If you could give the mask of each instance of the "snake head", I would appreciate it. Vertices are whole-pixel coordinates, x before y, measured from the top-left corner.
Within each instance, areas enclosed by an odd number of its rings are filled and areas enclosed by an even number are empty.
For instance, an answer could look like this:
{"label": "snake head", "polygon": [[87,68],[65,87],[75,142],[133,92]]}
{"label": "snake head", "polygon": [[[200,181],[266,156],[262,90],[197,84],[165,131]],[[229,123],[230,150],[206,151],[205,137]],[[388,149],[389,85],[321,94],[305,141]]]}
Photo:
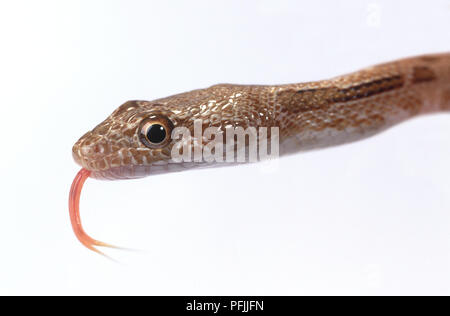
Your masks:
{"label": "snake head", "polygon": [[102,179],[122,179],[143,177],[158,170],[163,171],[168,168],[172,145],[171,134],[174,128],[182,122],[174,111],[167,110],[167,107],[163,104],[145,101],[128,101],[117,109],[105,120],[78,140],[73,147],[72,152],[75,161],[84,168],[91,171],[91,177]]}
{"label": "snake head", "polygon": [[[173,159],[173,147],[188,143],[193,153],[209,140],[204,134],[195,134],[195,128],[200,120],[202,132],[210,128],[218,133],[225,133],[228,127],[241,127],[245,129],[249,127],[273,126],[273,115],[272,108],[260,106],[268,101],[270,89],[262,86],[249,86],[221,84],[204,89],[195,90],[152,101],[128,101],[115,110],[106,120],[80,138],[73,147],[73,156],[76,162],[91,172],[91,177],[101,179],[116,179],[137,178],[155,174],[184,170],[193,167],[213,165],[209,162],[193,160],[180,162]],[[179,138],[173,140],[172,133],[181,128],[188,132]],[[184,146],[180,151],[184,155]]]}
{"label": "snake head", "polygon": [[[188,130],[190,137],[183,136],[183,141],[191,143],[194,152],[196,144],[200,143],[194,132],[194,125],[197,119],[201,119],[203,131],[210,126],[222,131],[229,125],[246,127],[250,122],[248,112],[260,121],[260,116],[257,112],[253,113],[247,111],[246,115],[240,115],[236,109],[238,104],[240,109],[247,110],[249,102],[247,96],[242,93],[242,87],[227,85],[217,85],[206,89],[196,90],[153,101],[129,101],[123,104],[101,123],[78,140],[73,147],[73,156],[75,161],[84,168],[91,171],[91,177],[101,179],[118,179],[137,178],[160,173],[184,170],[193,166],[204,165],[200,163],[174,162],[171,155],[174,144],[180,144],[180,140],[173,140],[171,135],[175,128],[183,127]],[[241,117],[245,118],[241,123],[236,119]]]}

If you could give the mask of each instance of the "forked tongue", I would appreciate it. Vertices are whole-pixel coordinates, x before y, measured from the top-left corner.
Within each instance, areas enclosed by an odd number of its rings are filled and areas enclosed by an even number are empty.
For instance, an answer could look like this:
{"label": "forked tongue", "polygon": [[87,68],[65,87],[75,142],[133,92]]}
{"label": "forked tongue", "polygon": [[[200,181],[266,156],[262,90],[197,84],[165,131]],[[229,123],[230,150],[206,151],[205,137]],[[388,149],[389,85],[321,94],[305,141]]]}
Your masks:
{"label": "forked tongue", "polygon": [[107,247],[111,248],[120,249],[120,248],[98,241],[94,239],[87,235],[82,226],[79,207],[80,201],[80,197],[82,188],[86,180],[92,172],[83,168],[78,172],[72,184],[69,197],[69,210],[70,218],[73,230],[75,234],[78,239],[84,246],[93,251],[104,256],[110,258],[94,247]]}

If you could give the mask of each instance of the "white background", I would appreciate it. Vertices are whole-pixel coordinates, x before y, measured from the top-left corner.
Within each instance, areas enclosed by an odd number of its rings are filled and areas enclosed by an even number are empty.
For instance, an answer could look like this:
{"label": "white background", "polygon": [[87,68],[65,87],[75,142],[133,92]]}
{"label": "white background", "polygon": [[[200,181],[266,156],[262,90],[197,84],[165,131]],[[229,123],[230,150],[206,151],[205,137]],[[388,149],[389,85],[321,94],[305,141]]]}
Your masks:
{"label": "white background", "polygon": [[218,83],[278,84],[324,79],[381,62],[412,55],[450,50],[450,1],[158,1],[0,1],[0,101],[2,105],[0,172],[0,294],[300,295],[305,294],[450,294],[450,115],[444,114],[413,119],[365,141],[284,158],[276,166],[252,165],[155,176],[140,180],[107,182],[88,179],[82,195],[81,212],[87,232],[102,241],[143,250],[139,252],[106,251],[121,263],[116,264],[83,248],[72,234],[68,213],[68,190],[79,167],[72,161],[71,148],[75,141],[128,99],[153,99]]}

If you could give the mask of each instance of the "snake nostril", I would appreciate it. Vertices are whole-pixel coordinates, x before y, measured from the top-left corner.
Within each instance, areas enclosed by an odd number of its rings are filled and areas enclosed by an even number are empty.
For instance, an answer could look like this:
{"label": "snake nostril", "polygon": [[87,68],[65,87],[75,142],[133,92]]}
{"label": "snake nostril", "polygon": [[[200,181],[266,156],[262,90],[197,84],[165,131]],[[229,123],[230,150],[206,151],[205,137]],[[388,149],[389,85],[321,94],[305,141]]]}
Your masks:
{"label": "snake nostril", "polygon": [[86,168],[92,168],[92,163],[98,160],[104,156],[106,152],[105,149],[105,144],[97,142],[89,142],[89,146],[85,142],[82,142],[75,144],[72,150],[72,154],[75,161],[82,166]]}
{"label": "snake nostril", "polygon": [[92,154],[93,152],[92,147],[90,146],[81,146],[80,149],[79,153],[80,151],[81,156],[87,156]]}

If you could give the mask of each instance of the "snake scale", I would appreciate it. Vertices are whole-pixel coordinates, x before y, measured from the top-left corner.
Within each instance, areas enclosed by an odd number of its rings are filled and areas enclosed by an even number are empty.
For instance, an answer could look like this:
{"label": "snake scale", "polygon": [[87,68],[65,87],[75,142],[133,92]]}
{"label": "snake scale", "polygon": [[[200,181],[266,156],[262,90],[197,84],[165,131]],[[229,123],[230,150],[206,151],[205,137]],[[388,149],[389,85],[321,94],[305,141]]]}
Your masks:
{"label": "snake scale", "polygon": [[[221,84],[152,101],[128,101],[118,108],[100,124],[80,138],[73,147],[73,158],[82,168],[73,182],[70,194],[69,205],[72,226],[79,241],[88,248],[99,253],[98,246],[111,246],[93,239],[84,232],[81,223],[79,209],[80,194],[83,184],[88,177],[100,179],[125,179],[143,177],[149,175],[218,164],[204,161],[188,162],[174,162],[171,155],[175,140],[171,138],[172,129],[183,127],[190,131],[194,130],[194,122],[200,119],[203,128],[214,127],[221,133],[225,133],[227,127],[257,128],[266,127],[279,127],[279,155],[345,143],[370,136],[414,116],[428,113],[450,111],[450,53],[441,53],[407,58],[375,66],[328,80],[284,85],[245,85]],[[203,140],[193,135],[189,140],[193,146],[201,146]]]}

